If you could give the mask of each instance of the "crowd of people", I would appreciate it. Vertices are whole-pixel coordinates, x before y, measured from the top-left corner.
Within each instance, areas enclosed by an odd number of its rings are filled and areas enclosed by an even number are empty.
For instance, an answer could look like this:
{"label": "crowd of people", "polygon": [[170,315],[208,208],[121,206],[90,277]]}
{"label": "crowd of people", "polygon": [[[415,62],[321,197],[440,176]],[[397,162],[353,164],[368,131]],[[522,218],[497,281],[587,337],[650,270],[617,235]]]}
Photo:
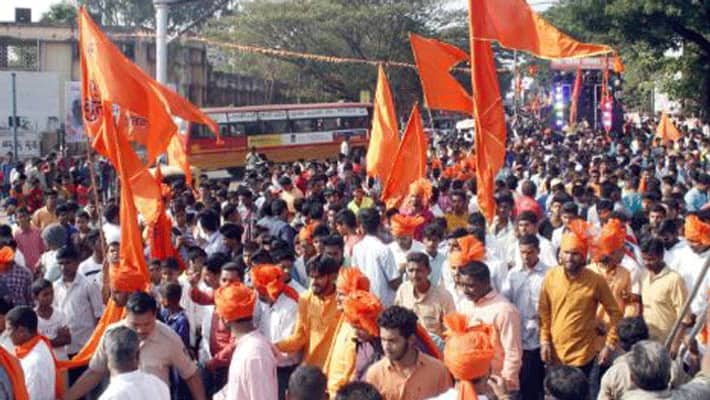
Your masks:
{"label": "crowd of people", "polygon": [[[710,134],[681,124],[684,136],[676,142],[661,143],[651,122],[625,125],[623,133],[606,134],[586,128],[559,134],[534,123],[516,127],[508,142],[506,165],[496,178],[495,217],[489,222],[479,210],[469,140],[456,136],[435,138],[429,150],[427,177],[412,183],[407,197],[396,203],[380,201],[381,183],[367,177],[363,151],[343,145],[338,159],[272,163],[251,150],[244,178],[235,181],[201,179],[194,190],[181,181],[172,183],[166,201],[177,256],[151,260],[145,248],[151,287],[138,291],[129,276],[115,276],[122,239],[113,173],[106,163],[96,163],[97,188],[93,186],[87,160],[50,157],[18,163],[10,153],[2,163],[4,221],[0,233],[0,399],[207,399],[295,400],[556,399],[710,399],[710,354],[705,327],[710,279],[705,267],[710,257]],[[106,328],[87,364],[64,365],[82,356],[103,314],[123,311],[122,320]]]}

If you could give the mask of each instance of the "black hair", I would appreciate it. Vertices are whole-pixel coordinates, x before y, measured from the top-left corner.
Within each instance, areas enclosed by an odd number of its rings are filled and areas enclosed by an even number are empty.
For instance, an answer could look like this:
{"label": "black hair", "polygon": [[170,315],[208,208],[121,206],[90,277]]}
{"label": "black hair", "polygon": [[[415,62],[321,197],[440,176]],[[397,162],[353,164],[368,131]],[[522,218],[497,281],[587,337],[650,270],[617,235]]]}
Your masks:
{"label": "black hair", "polygon": [[478,282],[490,282],[490,271],[488,267],[485,263],[478,261],[471,261],[459,269],[459,273],[463,276],[467,276],[472,278]]}
{"label": "black hair", "polygon": [[144,292],[133,292],[128,298],[126,306],[126,311],[135,314],[142,314],[149,313],[156,314],[157,310],[157,304],[154,298],[150,295]]}
{"label": "black hair", "polygon": [[537,236],[533,234],[528,234],[521,236],[519,239],[519,245],[527,245],[535,247],[538,250],[540,246],[540,242]]}
{"label": "black hair", "polygon": [[63,259],[68,259],[74,261],[79,261],[80,256],[79,253],[73,245],[62,246],[57,252],[56,255],[56,260]]}
{"label": "black hair", "polygon": [[486,220],[482,213],[477,211],[477,212],[472,213],[469,215],[468,222],[470,225],[483,227],[485,230],[486,226]]}
{"label": "black hair", "polygon": [[165,298],[168,301],[175,304],[179,302],[182,296],[182,286],[178,283],[174,282],[170,282],[162,285],[160,290],[161,296]]}
{"label": "black hair", "polygon": [[562,205],[561,212],[561,213],[577,215],[579,214],[579,209],[578,205],[574,202],[572,201],[568,201]]}
{"label": "black hair", "polygon": [[244,259],[239,258],[232,261],[228,262],[223,265],[221,269],[223,271],[231,271],[237,273],[241,281],[244,281],[244,278],[246,269],[246,265],[243,260]]}
{"label": "black hair", "polygon": [[377,233],[380,223],[380,214],[376,209],[372,208],[367,208],[360,210],[360,221],[366,233],[371,234]]}
{"label": "black hair", "polygon": [[220,227],[219,231],[225,238],[241,240],[244,230],[242,226],[238,224],[232,223],[226,223]]}
{"label": "black hair", "polygon": [[284,200],[280,199],[275,199],[271,201],[270,207],[271,215],[277,217],[282,215],[282,213],[288,209],[287,204]]}
{"label": "black hair", "polygon": [[205,264],[206,269],[210,272],[215,274],[219,274],[223,265],[229,261],[229,257],[224,253],[220,252],[217,252],[212,254],[206,259]]}
{"label": "black hair", "polygon": [[293,252],[289,249],[287,248],[279,248],[281,249],[272,250],[270,253],[271,258],[276,262],[280,262],[285,260],[290,261],[295,261],[295,256]]}
{"label": "black hair", "polygon": [[191,246],[190,248],[189,246],[187,253],[187,257],[189,261],[193,261],[199,258],[207,259],[207,255],[206,253],[201,247],[197,246]]}
{"label": "black hair", "polygon": [[14,327],[24,327],[31,333],[36,333],[38,325],[38,317],[34,310],[28,306],[16,306],[7,313],[5,317],[7,322]]}
{"label": "black hair", "polygon": [[331,235],[330,234],[330,230],[326,224],[317,224],[313,230],[312,237],[314,238],[318,237],[320,238]]}
{"label": "black hair", "polygon": [[351,210],[347,209],[341,209],[337,214],[335,218],[336,224],[341,224],[346,226],[351,229],[355,229],[357,226],[357,218]]}
{"label": "black hair", "polygon": [[2,297],[0,297],[0,315],[6,315],[13,307],[12,303],[8,300]]}
{"label": "black hair", "polygon": [[51,282],[43,278],[38,278],[32,283],[31,288],[32,293],[35,297],[39,295],[39,293],[48,288],[52,288],[53,287]]}
{"label": "black hair", "polygon": [[382,396],[379,392],[376,387],[369,383],[362,381],[353,381],[342,386],[337,392],[334,400],[383,400]]}
{"label": "black hair", "polygon": [[210,232],[214,232],[218,231],[220,224],[220,218],[217,212],[211,209],[205,209],[199,213],[198,218],[199,223],[201,224],[202,228]]}
{"label": "black hair", "polygon": [[649,335],[648,326],[643,318],[639,316],[640,317],[628,317],[620,320],[617,325],[617,333],[619,337],[619,344],[622,349],[628,353],[633,345],[643,340],[649,340]]}
{"label": "black hair", "polygon": [[104,207],[104,217],[107,221],[111,221],[118,217],[119,213],[119,209],[118,205],[111,203]]}
{"label": "black hair", "polygon": [[423,237],[426,238],[433,238],[435,237],[439,239],[442,239],[444,235],[444,231],[443,230],[438,224],[434,223],[429,223],[431,224],[426,225],[423,231]]}
{"label": "black hair", "polygon": [[528,210],[526,210],[519,213],[517,219],[519,221],[524,221],[529,222],[533,224],[537,224],[538,222],[538,217],[536,213],[532,211]]}
{"label": "black hair", "polygon": [[324,213],[322,204],[318,202],[314,202],[309,205],[308,211],[308,215],[311,219],[318,220],[322,219]]}
{"label": "black hair", "polygon": [[341,264],[338,260],[332,258],[323,256],[312,260],[308,263],[307,267],[307,271],[308,275],[315,274],[320,276],[323,275],[338,274]]}
{"label": "black hair", "polygon": [[[497,193],[494,197],[496,205],[504,204],[506,203],[512,206],[514,205],[514,199],[512,195],[509,191],[502,191]],[[516,184],[517,186],[517,181]]]}
{"label": "black hair", "polygon": [[377,319],[377,323],[380,328],[392,330],[397,329],[403,338],[409,338],[416,333],[418,316],[412,311],[403,307],[394,305],[384,310]]}
{"label": "black hair", "polygon": [[664,253],[664,245],[663,241],[659,238],[650,236],[644,238],[641,243],[640,248],[641,252],[645,254],[651,255],[653,256],[662,257]]}
{"label": "black hair", "polygon": [[329,235],[324,237],[321,241],[324,246],[336,246],[341,249],[345,248],[344,247],[344,241],[342,236],[335,234],[331,235]]}
{"label": "black hair", "polygon": [[273,260],[269,253],[265,250],[258,250],[253,254],[252,259],[253,264],[257,265],[264,264],[272,264]]}
{"label": "black hair", "polygon": [[318,368],[313,366],[301,365],[291,374],[288,384],[288,398],[294,400],[321,400],[326,397],[327,379],[323,372]]}
{"label": "black hair", "polygon": [[407,262],[411,262],[424,266],[430,271],[431,271],[429,256],[424,253],[420,252],[412,252],[408,254],[406,258]]}
{"label": "black hair", "polygon": [[570,366],[561,365],[551,367],[544,380],[544,387],[546,392],[553,396],[558,400],[575,400],[584,399],[588,396],[589,384],[586,376],[580,369]]}
{"label": "black hair", "polygon": [[169,257],[164,260],[160,263],[161,268],[169,269],[175,271],[180,271],[180,264],[179,264],[177,259],[173,257]]}

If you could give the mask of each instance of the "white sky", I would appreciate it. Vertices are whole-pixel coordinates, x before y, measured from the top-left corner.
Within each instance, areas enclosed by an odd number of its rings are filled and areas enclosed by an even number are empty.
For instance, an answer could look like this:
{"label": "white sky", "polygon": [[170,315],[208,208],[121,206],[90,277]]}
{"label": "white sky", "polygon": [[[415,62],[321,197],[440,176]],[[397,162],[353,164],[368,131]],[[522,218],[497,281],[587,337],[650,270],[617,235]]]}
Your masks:
{"label": "white sky", "polygon": [[32,20],[37,21],[40,19],[42,14],[48,10],[51,4],[58,3],[62,0],[0,0],[0,21],[5,22],[9,22],[14,21],[15,15],[15,8],[32,8]]}
{"label": "white sky", "polygon": [[[558,3],[560,0],[527,0],[528,3],[532,5],[534,10],[538,11],[542,11],[546,9],[552,5]],[[468,7],[468,0],[449,0],[451,8],[458,8],[463,9]]]}

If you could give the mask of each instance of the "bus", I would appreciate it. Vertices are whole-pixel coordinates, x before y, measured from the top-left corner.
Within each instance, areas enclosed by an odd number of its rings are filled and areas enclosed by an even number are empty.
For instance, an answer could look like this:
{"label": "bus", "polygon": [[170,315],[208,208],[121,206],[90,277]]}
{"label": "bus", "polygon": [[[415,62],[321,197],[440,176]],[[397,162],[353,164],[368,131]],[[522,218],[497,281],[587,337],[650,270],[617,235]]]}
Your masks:
{"label": "bus", "polygon": [[368,142],[372,105],[364,103],[323,103],[317,104],[264,105],[260,106],[228,107],[202,109],[206,114],[218,123],[224,144],[217,144],[214,135],[205,125],[189,123],[184,129],[180,129],[185,144],[189,162],[194,166],[202,170],[226,169],[231,172],[238,172],[245,164],[245,156],[252,147],[259,153],[265,155],[268,160],[276,162],[290,162],[302,159],[323,159],[337,157],[342,142],[346,137],[350,139],[350,149],[365,149]]}

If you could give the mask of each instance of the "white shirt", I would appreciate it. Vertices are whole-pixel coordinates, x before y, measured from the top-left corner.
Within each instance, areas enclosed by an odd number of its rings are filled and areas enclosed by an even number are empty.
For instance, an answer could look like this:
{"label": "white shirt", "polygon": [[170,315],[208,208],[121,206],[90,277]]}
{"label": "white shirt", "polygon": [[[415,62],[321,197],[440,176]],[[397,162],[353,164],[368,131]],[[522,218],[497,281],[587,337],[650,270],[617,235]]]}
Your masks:
{"label": "white shirt", "polygon": [[641,282],[643,275],[643,270],[637,261],[628,255],[624,255],[620,265],[629,271],[630,275],[631,293],[641,295]]}
{"label": "white shirt", "polygon": [[44,276],[45,279],[51,282],[55,282],[61,278],[61,271],[56,258],[57,250],[50,250],[43,253],[40,257],[39,263],[40,262],[44,268],[45,273]]}
{"label": "white shirt", "polygon": [[561,246],[561,242],[562,236],[565,231],[565,227],[564,225],[557,228],[553,231],[551,239],[551,243],[553,247],[554,252],[557,254]]}
{"label": "white shirt", "polygon": [[256,330],[238,339],[230,364],[227,384],[212,399],[217,400],[278,400],[278,385],[276,373],[276,361],[272,351],[272,344],[261,334]]}
{"label": "white shirt", "polygon": [[61,278],[54,283],[54,298],[53,307],[63,312],[67,318],[72,339],[70,344],[67,347],[68,354],[74,354],[78,353],[91,336],[96,326],[97,320],[102,316],[104,308],[100,289],[81,274],[77,273],[73,282],[65,282]]}
{"label": "white shirt", "polygon": [[218,230],[209,235],[206,240],[206,244],[204,250],[208,257],[215,253],[220,252],[229,253],[224,245],[223,236]]}
{"label": "white shirt", "polygon": [[501,291],[505,280],[508,274],[509,270],[508,265],[503,261],[498,259],[491,255],[487,253],[485,257],[482,261],[488,266],[490,274],[491,283],[493,287],[496,291]]}
{"label": "white shirt", "polygon": [[517,266],[510,270],[507,277],[504,282],[503,287],[502,294],[519,309],[521,320],[521,333],[523,348],[525,350],[534,350],[540,347],[540,331],[538,306],[542,284],[545,274],[549,267],[540,261],[539,261],[532,271],[522,266]]}
{"label": "white shirt", "polygon": [[103,285],[103,281],[101,279],[102,275],[103,265],[98,263],[94,260],[93,255],[79,264],[78,273],[84,276],[88,280],[93,283],[97,284],[100,289]]}
{"label": "white shirt", "polygon": [[425,252],[425,248],[423,244],[419,241],[413,240],[409,250],[403,250],[396,241],[394,241],[387,245],[392,252],[394,256],[395,262],[398,267],[402,265],[407,263],[407,258],[408,254],[415,252]]}
{"label": "white shirt", "polygon": [[[270,305],[261,301],[257,301],[255,305],[254,320],[254,324],[263,335],[273,343],[276,343],[290,336],[294,329],[298,315],[298,302],[282,293],[274,304]],[[291,366],[300,363],[302,353],[298,352],[287,356],[280,358],[277,363],[279,367]]]}
{"label": "white shirt", "polygon": [[[191,286],[186,275],[182,275],[177,279],[182,288],[182,293],[180,301],[180,305],[184,310],[189,323],[190,330],[189,334],[190,344],[194,346],[197,340],[197,328],[202,325],[202,321],[204,317],[206,306],[200,305],[193,301],[190,295]],[[197,287],[202,291],[206,291],[208,288],[201,279]]]}
{"label": "white shirt", "polygon": [[[44,319],[38,315],[38,332],[49,339],[54,340],[57,336],[58,329],[69,325],[65,314],[58,309],[54,309],[49,319]],[[62,346],[60,347],[55,347],[52,349],[57,359],[62,360],[68,360],[66,346]]]}
{"label": "white shirt", "polygon": [[395,260],[394,255],[388,246],[374,236],[368,234],[359,242],[353,248],[353,254],[351,264],[360,268],[370,281],[370,291],[378,297],[385,308],[393,304],[395,296],[395,291],[389,286],[389,282],[394,280],[400,277],[400,273]]}
{"label": "white shirt", "polygon": [[[710,255],[710,250],[706,250],[704,253],[698,254],[694,252],[690,246],[686,246],[678,251],[674,260],[668,266],[682,276],[685,282],[688,293],[690,295],[699,276],[705,261]],[[707,274],[704,279],[698,292],[691,302],[691,312],[697,316],[703,311],[704,307],[708,302],[708,290],[710,290],[710,274]]]}
{"label": "white shirt", "polygon": [[212,349],[210,347],[210,340],[209,340],[212,328],[212,319],[214,311],[214,305],[209,305],[211,306],[206,306],[204,317],[202,322],[201,329],[203,339],[200,341],[200,345],[198,351],[198,361],[203,364],[212,359],[213,355]]}
{"label": "white shirt", "polygon": [[349,144],[345,141],[344,140],[341,144],[340,149],[340,153],[346,156],[348,156],[350,152],[350,148]]}
{"label": "white shirt", "polygon": [[[537,233],[537,237],[539,241],[539,258],[544,264],[550,266],[558,265],[557,254],[550,241]],[[507,245],[506,248],[508,252],[505,261],[513,267],[522,267],[523,263],[522,258],[520,253],[519,240],[518,238],[513,236]]]}
{"label": "white shirt", "polygon": [[[454,388],[451,388],[445,392],[437,396],[429,398],[429,400],[457,400],[458,398],[459,393],[457,387],[452,387]],[[477,395],[478,400],[488,400],[488,397],[484,395]]]}
{"label": "white shirt", "polygon": [[446,253],[441,251],[437,250],[437,254],[433,257],[427,252],[425,252],[429,258],[430,267],[431,271],[429,277],[430,282],[433,286],[437,286],[441,284],[442,280],[442,276],[443,266],[447,258]]}
{"label": "white shirt", "polygon": [[25,382],[30,400],[55,400],[55,369],[54,360],[50,349],[43,341],[39,341],[25,357],[19,360],[24,373]]}
{"label": "white shirt", "polygon": [[137,400],[170,400],[170,392],[167,385],[154,375],[135,370],[135,371],[111,376],[109,385],[98,400],[122,400],[126,399]]}

